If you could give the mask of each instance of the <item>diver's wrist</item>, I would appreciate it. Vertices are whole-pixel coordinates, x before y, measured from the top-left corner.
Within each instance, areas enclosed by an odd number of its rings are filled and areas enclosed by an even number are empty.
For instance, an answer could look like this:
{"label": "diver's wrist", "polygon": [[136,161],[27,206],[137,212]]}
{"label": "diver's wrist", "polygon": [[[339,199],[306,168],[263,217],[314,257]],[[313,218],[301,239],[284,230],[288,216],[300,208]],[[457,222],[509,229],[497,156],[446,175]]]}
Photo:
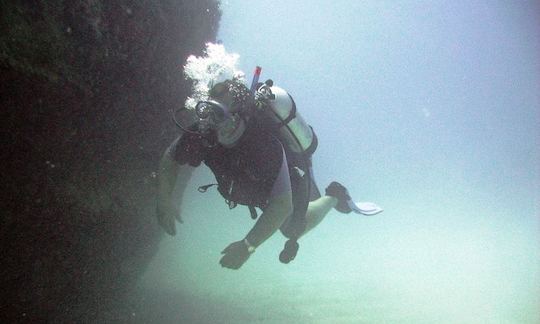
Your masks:
{"label": "diver's wrist", "polygon": [[243,241],[243,242],[246,246],[248,251],[250,254],[255,252],[255,246],[251,245],[251,244],[247,239],[246,237]]}

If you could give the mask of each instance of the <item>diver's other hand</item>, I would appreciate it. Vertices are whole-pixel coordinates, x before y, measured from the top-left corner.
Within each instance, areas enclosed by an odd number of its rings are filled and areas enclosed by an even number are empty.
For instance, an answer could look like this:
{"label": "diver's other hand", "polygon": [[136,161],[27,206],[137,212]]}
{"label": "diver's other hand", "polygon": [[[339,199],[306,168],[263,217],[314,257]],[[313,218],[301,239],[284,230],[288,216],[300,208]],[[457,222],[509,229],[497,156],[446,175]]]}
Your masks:
{"label": "diver's other hand", "polygon": [[176,229],[175,220],[179,222],[179,223],[183,223],[179,212],[177,208],[170,203],[159,202],[157,206],[156,213],[159,225],[165,230],[165,232],[172,236],[176,235]]}
{"label": "diver's other hand", "polygon": [[233,242],[222,251],[221,254],[224,254],[220,261],[221,266],[232,269],[239,269],[248,259],[252,252],[249,251],[248,246],[242,239],[241,241]]}

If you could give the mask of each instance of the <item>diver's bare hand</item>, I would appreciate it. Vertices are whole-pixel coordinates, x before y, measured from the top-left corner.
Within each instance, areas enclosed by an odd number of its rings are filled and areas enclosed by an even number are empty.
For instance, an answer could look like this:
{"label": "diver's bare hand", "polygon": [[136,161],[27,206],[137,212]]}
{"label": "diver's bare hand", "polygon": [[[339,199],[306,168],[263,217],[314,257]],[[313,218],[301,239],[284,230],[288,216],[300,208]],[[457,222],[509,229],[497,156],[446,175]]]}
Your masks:
{"label": "diver's bare hand", "polygon": [[165,230],[165,232],[172,236],[176,235],[176,229],[175,220],[179,222],[179,223],[183,223],[179,212],[177,208],[170,203],[162,203],[162,202],[157,205],[156,213],[159,225]]}
{"label": "diver's bare hand", "polygon": [[220,253],[225,255],[220,259],[220,266],[232,269],[238,269],[246,262],[249,257],[251,253],[249,252],[248,247],[243,240],[241,241],[233,242]]}

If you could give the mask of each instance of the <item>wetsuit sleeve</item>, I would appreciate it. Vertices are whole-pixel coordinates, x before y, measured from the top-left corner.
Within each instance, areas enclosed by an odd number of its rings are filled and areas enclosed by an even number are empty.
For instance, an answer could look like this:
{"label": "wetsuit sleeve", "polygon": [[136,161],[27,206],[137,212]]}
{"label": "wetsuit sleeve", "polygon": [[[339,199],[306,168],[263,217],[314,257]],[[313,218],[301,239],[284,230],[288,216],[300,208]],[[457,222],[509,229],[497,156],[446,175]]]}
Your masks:
{"label": "wetsuit sleeve", "polygon": [[291,185],[290,178],[287,161],[285,153],[282,147],[281,149],[282,155],[282,160],[280,169],[275,181],[274,181],[270,195],[270,199],[271,198],[275,197],[283,193],[291,190]]}
{"label": "wetsuit sleeve", "polygon": [[196,167],[200,165],[205,158],[208,151],[207,147],[203,143],[202,137],[200,135],[185,133],[179,137],[173,147],[172,152],[173,159],[180,165],[188,164],[191,166]]}

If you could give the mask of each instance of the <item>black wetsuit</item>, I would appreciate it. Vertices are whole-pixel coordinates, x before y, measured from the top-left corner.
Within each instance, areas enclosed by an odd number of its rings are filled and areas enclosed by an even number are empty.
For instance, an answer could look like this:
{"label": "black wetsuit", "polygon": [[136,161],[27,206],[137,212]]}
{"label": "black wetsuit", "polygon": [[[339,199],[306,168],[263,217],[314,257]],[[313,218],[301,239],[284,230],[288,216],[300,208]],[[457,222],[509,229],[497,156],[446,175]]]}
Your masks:
{"label": "black wetsuit", "polygon": [[218,183],[218,189],[222,196],[229,202],[260,208],[264,211],[270,197],[273,185],[277,178],[283,161],[283,151],[285,151],[291,183],[294,211],[281,228],[282,233],[288,238],[297,238],[304,232],[306,224],[305,217],[309,201],[321,196],[311,176],[311,154],[300,154],[292,152],[282,145],[273,131],[268,126],[251,119],[238,143],[233,148],[227,148],[219,144],[211,146],[205,144],[206,140],[198,134],[185,133],[178,142],[174,150],[173,156],[179,164],[187,164],[197,167],[203,162],[212,170]]}

